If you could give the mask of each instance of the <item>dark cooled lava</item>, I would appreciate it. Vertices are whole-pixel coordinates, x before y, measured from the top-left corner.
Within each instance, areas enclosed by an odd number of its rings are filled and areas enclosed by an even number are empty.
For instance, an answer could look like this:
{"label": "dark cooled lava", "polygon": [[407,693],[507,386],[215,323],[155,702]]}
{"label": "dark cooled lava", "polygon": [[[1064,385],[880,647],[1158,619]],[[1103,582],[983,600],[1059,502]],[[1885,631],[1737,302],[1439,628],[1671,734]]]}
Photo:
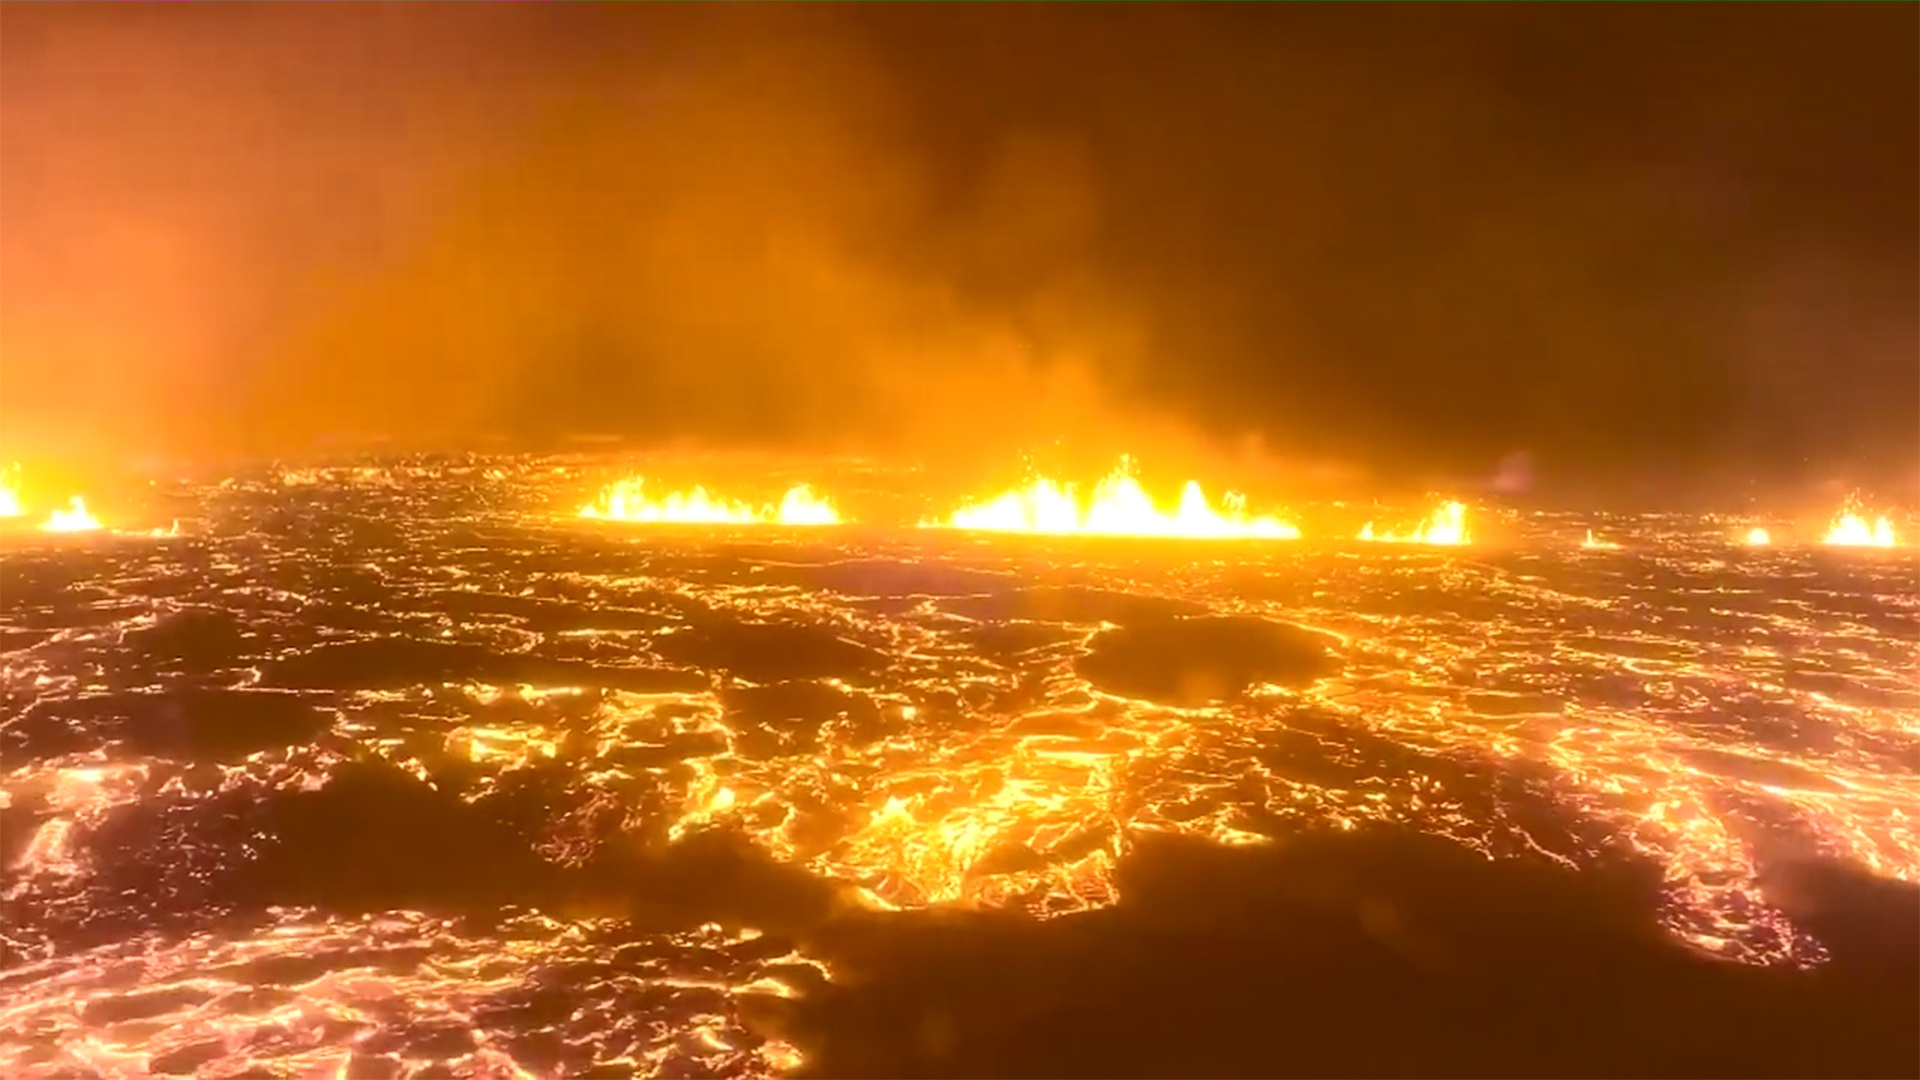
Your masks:
{"label": "dark cooled lava", "polygon": [[1619,551],[1578,549],[1579,519],[1513,514],[1503,543],[1446,551],[1318,543],[1092,542],[881,529],[693,530],[571,520],[578,464],[501,459],[411,462],[244,477],[172,491],[182,536],[0,537],[0,855],[0,1073],[9,1076],[525,1076],[1888,1075],[1920,1074],[1920,607],[1912,552],[1735,548],[1729,521],[1675,516],[1609,519]]}

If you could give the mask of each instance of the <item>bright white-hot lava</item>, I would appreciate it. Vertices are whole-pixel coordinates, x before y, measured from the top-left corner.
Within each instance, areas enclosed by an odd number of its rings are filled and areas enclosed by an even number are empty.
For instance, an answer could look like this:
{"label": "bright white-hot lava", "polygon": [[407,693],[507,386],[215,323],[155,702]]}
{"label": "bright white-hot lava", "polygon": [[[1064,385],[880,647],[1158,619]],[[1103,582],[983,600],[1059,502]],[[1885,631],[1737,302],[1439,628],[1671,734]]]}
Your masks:
{"label": "bright white-hot lava", "polygon": [[1889,518],[1881,516],[1871,522],[1856,504],[1850,502],[1833,519],[1823,541],[1827,545],[1846,546],[1893,547],[1897,541]]}
{"label": "bright white-hot lava", "polygon": [[1442,545],[1464,545],[1470,540],[1465,521],[1466,510],[1462,502],[1450,501],[1439,508],[1410,533],[1387,532],[1383,534],[1376,532],[1372,522],[1368,522],[1357,537],[1364,541]]}
{"label": "bright white-hot lava", "polygon": [[658,500],[645,494],[641,479],[628,479],[609,485],[595,502],[582,507],[578,516],[585,518],[649,524],[695,524],[816,526],[840,524],[842,520],[833,504],[804,484],[792,486],[776,506],[755,505],[711,495],[698,485],[689,492],[673,492]]}
{"label": "bright white-hot lava", "polygon": [[1764,527],[1756,526],[1749,529],[1744,537],[1744,542],[1750,546],[1767,546],[1771,544],[1772,540],[1769,530]]}
{"label": "bright white-hot lava", "polygon": [[923,527],[947,527],[966,530],[1045,534],[1222,538],[1295,539],[1301,534],[1296,526],[1271,515],[1248,515],[1243,495],[1227,492],[1217,507],[1210,503],[1197,481],[1188,481],[1171,511],[1158,505],[1134,476],[1131,459],[1125,458],[1083,498],[1074,485],[1043,477],[993,499],[956,510],[944,521],[922,522]]}
{"label": "bright white-hot lava", "polygon": [[54,510],[49,517],[40,527],[43,531],[54,532],[74,532],[98,530],[102,525],[88,510],[81,496],[73,496],[70,501],[68,507]]}

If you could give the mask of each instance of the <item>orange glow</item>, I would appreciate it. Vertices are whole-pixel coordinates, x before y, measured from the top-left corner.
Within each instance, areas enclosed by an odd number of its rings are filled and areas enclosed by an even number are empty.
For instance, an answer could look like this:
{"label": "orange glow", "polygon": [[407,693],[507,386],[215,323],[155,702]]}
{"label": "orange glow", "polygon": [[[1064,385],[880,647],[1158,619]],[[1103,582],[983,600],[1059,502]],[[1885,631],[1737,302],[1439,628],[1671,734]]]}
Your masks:
{"label": "orange glow", "polygon": [[1465,523],[1465,506],[1457,501],[1450,501],[1435,511],[1411,533],[1403,534],[1392,532],[1377,535],[1372,522],[1368,522],[1357,537],[1364,541],[1442,545],[1464,545],[1470,540]]}
{"label": "orange glow", "polygon": [[1596,537],[1591,529],[1588,529],[1580,547],[1587,549],[1606,550],[1617,549],[1621,546],[1616,542],[1610,541]]}
{"label": "orange glow", "polygon": [[1117,467],[1097,483],[1086,500],[1081,498],[1073,485],[1042,477],[1019,489],[1008,491],[991,500],[955,510],[945,522],[922,521],[922,527],[1061,535],[1117,535],[1208,538],[1298,539],[1297,527],[1274,516],[1248,516],[1243,495],[1226,492],[1217,508],[1210,504],[1198,482],[1187,481],[1172,512],[1161,509],[1133,476],[1131,459],[1123,457]]}
{"label": "orange glow", "polygon": [[1884,516],[1879,517],[1870,524],[1857,503],[1850,499],[1845,507],[1833,518],[1823,543],[1836,546],[1894,547],[1896,542],[1891,522]]}
{"label": "orange glow", "polygon": [[580,507],[579,516],[583,518],[650,524],[694,524],[815,526],[839,524],[843,521],[830,501],[817,495],[804,483],[790,488],[777,506],[760,506],[714,497],[698,485],[689,493],[674,492],[657,501],[644,495],[642,479],[621,480],[607,487],[596,502]]}
{"label": "orange glow", "polygon": [[101,527],[100,522],[89,513],[81,496],[73,496],[67,508],[54,510],[47,520],[40,527],[43,531],[54,532],[73,532],[97,530]]}
{"label": "orange glow", "polygon": [[1745,536],[1745,543],[1751,546],[1767,546],[1771,544],[1771,536],[1769,530],[1763,527],[1756,526],[1749,529]]}

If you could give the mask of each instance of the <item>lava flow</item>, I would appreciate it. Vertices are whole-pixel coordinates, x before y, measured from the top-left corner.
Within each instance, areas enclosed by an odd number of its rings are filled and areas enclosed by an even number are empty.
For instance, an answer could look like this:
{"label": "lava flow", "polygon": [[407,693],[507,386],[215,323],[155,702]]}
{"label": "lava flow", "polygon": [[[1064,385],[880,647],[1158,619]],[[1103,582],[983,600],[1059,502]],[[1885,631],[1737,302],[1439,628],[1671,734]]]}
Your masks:
{"label": "lava flow", "polygon": [[[1504,921],[1508,871],[1572,880],[1631,862],[1648,871],[1637,914],[1688,951],[1751,965],[1818,968],[1848,946],[1771,885],[1783,860],[1818,860],[1884,889],[1920,881],[1912,759],[1920,740],[1910,568],[1893,559],[1835,560],[1792,546],[1766,558],[1728,559],[1725,518],[1610,515],[1605,529],[1633,558],[1585,556],[1561,515],[1519,512],[1502,526],[1511,559],[1357,557],[1350,551],[1255,543],[1218,560],[1094,543],[1060,561],[1007,545],[927,545],[924,536],[822,529],[776,548],[663,531],[641,552],[526,520],[571,487],[572,465],[505,456],[458,466],[404,461],[321,471],[307,484],[262,471],[180,489],[191,544],[46,545],[7,556],[0,585],[1,675],[14,696],[0,725],[0,826],[10,838],[0,876],[0,1075],[530,1075],[838,1075],[809,1027],[759,1023],[843,1001],[869,978],[863,957],[923,925],[911,910],[954,905],[1039,942],[1107,932],[1075,913],[1172,902],[1122,887],[1228,848],[1264,863],[1310,850],[1342,920],[1370,900],[1375,853],[1417,842],[1405,887],[1484,897]],[[905,503],[918,474],[857,481]],[[592,517],[644,503],[632,487],[611,489]],[[1418,533],[1466,538],[1463,507]],[[1471,966],[1478,935],[1440,938]],[[1074,524],[1111,523],[1077,503]],[[1188,853],[1154,869],[1164,843]],[[1578,942],[1549,961],[1580,964]]]}
{"label": "lava flow", "polygon": [[1211,505],[1197,481],[1187,481],[1172,512],[1161,509],[1133,475],[1131,458],[1124,458],[1083,500],[1074,485],[1043,477],[982,503],[966,506],[954,511],[945,522],[922,522],[922,526],[981,531],[1021,532],[1034,534],[1281,539],[1298,539],[1298,527],[1271,515],[1253,516],[1246,514],[1244,495],[1225,493],[1218,508]]}
{"label": "lava flow", "polygon": [[1897,543],[1890,520],[1882,515],[1870,523],[1857,505],[1850,502],[1832,521],[1822,543],[1835,546],[1876,547],[1893,547]]}
{"label": "lava flow", "polygon": [[73,496],[68,507],[54,510],[40,528],[48,532],[75,532],[99,530],[101,523],[88,511],[81,496]]}
{"label": "lava flow", "polygon": [[1588,529],[1581,544],[1582,548],[1593,550],[1612,550],[1620,548],[1619,543],[1596,537],[1592,530]]}
{"label": "lava flow", "polygon": [[1772,542],[1770,531],[1764,527],[1756,526],[1749,529],[1745,535],[1744,542],[1750,546],[1768,546]]}
{"label": "lava flow", "polygon": [[1381,534],[1376,533],[1372,522],[1367,522],[1357,537],[1364,541],[1442,545],[1462,545],[1467,543],[1469,538],[1465,523],[1465,506],[1456,500],[1443,505],[1410,533],[1403,534],[1392,532]]}
{"label": "lava flow", "polygon": [[819,526],[839,524],[843,521],[832,502],[815,494],[808,484],[795,485],[787,491],[777,506],[759,506],[712,496],[702,487],[696,486],[690,493],[675,492],[657,500],[646,496],[641,479],[628,479],[609,485],[595,502],[580,508],[579,517],[647,524],[685,524]]}

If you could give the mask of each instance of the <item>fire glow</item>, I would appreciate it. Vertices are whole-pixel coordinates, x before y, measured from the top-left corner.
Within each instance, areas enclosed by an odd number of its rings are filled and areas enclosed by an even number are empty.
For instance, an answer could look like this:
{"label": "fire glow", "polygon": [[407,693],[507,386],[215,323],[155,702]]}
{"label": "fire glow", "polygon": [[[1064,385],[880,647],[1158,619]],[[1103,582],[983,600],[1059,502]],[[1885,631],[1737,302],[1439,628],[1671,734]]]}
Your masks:
{"label": "fire glow", "polygon": [[1197,481],[1187,481],[1173,510],[1163,510],[1135,478],[1131,459],[1124,457],[1116,468],[1098,482],[1083,500],[1073,484],[1042,477],[987,501],[954,510],[945,521],[922,521],[922,527],[944,527],[962,530],[1043,534],[1211,538],[1298,539],[1301,533],[1296,526],[1272,515],[1253,516],[1246,513],[1244,496],[1226,492],[1216,509]]}
{"label": "fire glow", "polygon": [[582,518],[648,524],[754,525],[817,526],[841,524],[842,520],[833,504],[804,484],[792,486],[775,506],[762,506],[716,497],[698,485],[689,492],[672,492],[660,500],[646,496],[641,479],[627,479],[609,485],[595,502],[581,507],[577,515]]}
{"label": "fire glow", "polygon": [[1439,508],[1410,533],[1376,533],[1372,522],[1368,522],[1357,536],[1359,540],[1371,542],[1404,543],[1451,546],[1468,544],[1469,536],[1465,522],[1465,506],[1460,502],[1450,501]]}

